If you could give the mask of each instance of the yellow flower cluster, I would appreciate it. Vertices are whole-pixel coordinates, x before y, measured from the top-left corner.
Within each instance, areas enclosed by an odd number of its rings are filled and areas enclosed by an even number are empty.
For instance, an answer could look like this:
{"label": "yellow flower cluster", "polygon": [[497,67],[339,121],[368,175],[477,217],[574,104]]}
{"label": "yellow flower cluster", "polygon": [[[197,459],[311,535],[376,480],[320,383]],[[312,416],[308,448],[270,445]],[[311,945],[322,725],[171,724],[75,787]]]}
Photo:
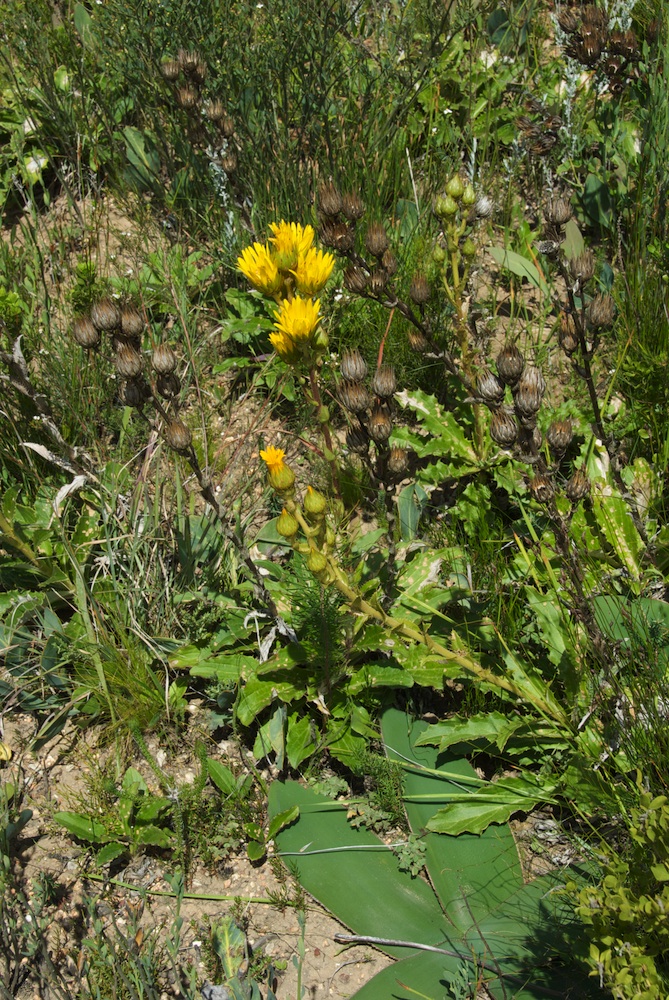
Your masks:
{"label": "yellow flower cluster", "polygon": [[327,337],[319,328],[320,300],[314,298],[322,291],[332,272],[334,265],[333,255],[314,248],[313,243],[315,235],[313,227],[283,221],[270,224],[271,235],[265,245],[256,242],[244,250],[238,259],[238,268],[256,289],[277,301],[280,307],[275,313],[275,329],[269,338],[278,355],[287,363],[294,364],[302,358],[312,364],[315,356],[327,346]]}
{"label": "yellow flower cluster", "polygon": [[293,292],[309,296],[317,295],[323,289],[333,270],[334,260],[332,255],[316,249],[312,246],[315,234],[312,226],[283,222],[269,224],[272,235],[266,244],[256,242],[242,252],[237,262],[238,268],[255,288],[267,296],[281,300],[290,297]]}

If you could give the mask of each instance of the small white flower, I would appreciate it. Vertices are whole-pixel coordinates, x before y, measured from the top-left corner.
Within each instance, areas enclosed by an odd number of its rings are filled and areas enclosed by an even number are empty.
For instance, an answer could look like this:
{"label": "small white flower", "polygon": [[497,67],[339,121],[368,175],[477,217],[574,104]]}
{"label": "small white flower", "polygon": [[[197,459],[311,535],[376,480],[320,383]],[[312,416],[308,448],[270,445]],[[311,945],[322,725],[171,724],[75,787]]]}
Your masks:
{"label": "small white flower", "polygon": [[36,126],[34,120],[31,118],[26,118],[22,125],[23,131],[25,135],[29,135],[36,130]]}
{"label": "small white flower", "polygon": [[484,49],[481,53],[479,58],[485,68],[488,69],[492,68],[498,60],[498,53],[491,49]]}
{"label": "small white flower", "polygon": [[42,170],[47,164],[48,160],[43,154],[36,154],[25,162],[25,169],[32,179],[38,179],[41,175]]}

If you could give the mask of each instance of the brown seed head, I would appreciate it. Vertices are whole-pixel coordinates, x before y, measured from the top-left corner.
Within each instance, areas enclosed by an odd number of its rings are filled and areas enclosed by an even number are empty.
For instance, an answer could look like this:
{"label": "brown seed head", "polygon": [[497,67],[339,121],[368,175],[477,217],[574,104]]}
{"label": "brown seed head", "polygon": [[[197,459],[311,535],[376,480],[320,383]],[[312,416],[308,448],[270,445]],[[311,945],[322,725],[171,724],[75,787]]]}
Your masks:
{"label": "brown seed head", "polygon": [[507,344],[502,349],[497,356],[496,363],[498,375],[501,381],[507,385],[511,386],[515,386],[522,374],[525,365],[523,357],[518,348],[512,344]]}
{"label": "brown seed head", "polygon": [[344,285],[352,294],[363,294],[367,288],[368,280],[368,275],[363,269],[355,265],[348,266],[344,273]]}
{"label": "brown seed head", "polygon": [[100,342],[100,333],[93,323],[89,316],[81,316],[74,319],[72,330],[72,335],[75,342],[84,348],[89,349],[96,348]]}
{"label": "brown seed head", "polygon": [[389,248],[384,253],[381,259],[381,263],[388,277],[392,277],[398,271],[398,264],[395,256]]}
{"label": "brown seed head", "polygon": [[593,277],[595,269],[595,261],[591,249],[585,249],[582,253],[571,259],[569,265],[570,271],[573,277],[582,283],[585,283]]}
{"label": "brown seed head", "polygon": [[143,379],[127,381],[123,389],[123,401],[125,405],[140,409],[151,394],[149,386]]}
{"label": "brown seed head", "polygon": [[586,472],[582,469],[578,469],[571,477],[567,483],[565,489],[565,494],[572,503],[577,503],[588,495],[590,491],[590,482]]}
{"label": "brown seed head", "polygon": [[238,160],[237,153],[231,149],[221,158],[221,165],[226,174],[229,175],[233,174],[236,170],[238,165]]}
{"label": "brown seed head", "polygon": [[505,407],[501,407],[493,411],[490,429],[491,438],[501,447],[507,449],[512,447],[516,440],[518,433],[518,428],[517,423],[512,413]]}
{"label": "brown seed head", "polygon": [[178,61],[173,59],[169,59],[161,63],[161,74],[166,81],[172,83],[178,79],[180,72],[180,65]]}
{"label": "brown seed head", "polygon": [[560,421],[554,421],[549,425],[546,436],[550,448],[555,457],[560,457],[565,452],[572,440],[573,436],[573,428],[571,420],[568,419]]}
{"label": "brown seed head", "polygon": [[545,214],[546,221],[551,225],[562,226],[571,219],[573,212],[568,200],[561,197],[550,199],[546,207]]}
{"label": "brown seed head", "polygon": [[342,210],[343,205],[341,194],[332,181],[319,185],[318,208],[320,213],[327,218],[336,218]]}
{"label": "brown seed head", "polygon": [[352,222],[356,222],[364,215],[365,207],[361,197],[356,193],[350,192],[343,195],[341,203],[341,209],[346,218]]}
{"label": "brown seed head", "polygon": [[180,48],[177,56],[177,60],[182,70],[186,73],[192,73],[197,65],[200,58],[199,54],[194,50],[187,50],[183,48]]}
{"label": "brown seed head", "polygon": [[207,117],[211,122],[216,123],[220,122],[220,121],[226,112],[225,106],[221,100],[217,99],[212,99],[207,104],[205,113]]}
{"label": "brown seed head", "polygon": [[351,426],[348,430],[346,436],[346,443],[348,448],[359,454],[366,454],[368,451],[369,441],[369,437],[365,428],[359,425],[357,426]]}
{"label": "brown seed head", "polygon": [[529,481],[529,488],[532,495],[537,501],[543,504],[550,503],[554,496],[554,486],[550,479],[545,474],[537,474]]}
{"label": "brown seed head", "polygon": [[546,383],[540,370],[532,365],[525,367],[519,380],[518,387],[519,391],[525,389],[536,392],[542,397],[546,388]]}
{"label": "brown seed head", "polygon": [[338,391],[338,397],[343,406],[351,412],[358,414],[365,412],[371,404],[372,400],[365,386],[360,382],[355,382],[343,381],[340,385]]}
{"label": "brown seed head", "polygon": [[419,305],[424,305],[429,301],[430,295],[430,287],[427,279],[425,275],[421,273],[416,273],[412,279],[409,294],[412,301]]}
{"label": "brown seed head", "polygon": [[368,290],[370,294],[377,297],[382,295],[387,285],[388,276],[383,268],[376,268],[370,276],[368,284]]}
{"label": "brown seed head", "polygon": [[489,405],[497,405],[504,399],[504,386],[491,371],[487,367],[483,367],[479,371],[476,378],[476,392],[479,398]]}
{"label": "brown seed head", "polygon": [[199,56],[193,68],[189,74],[196,84],[200,85],[204,83],[207,75],[208,69],[206,64],[202,58]]}
{"label": "brown seed head", "polygon": [[608,294],[597,293],[587,307],[587,317],[590,324],[593,328],[604,328],[609,327],[613,323],[615,312],[613,298]]}
{"label": "brown seed head", "polygon": [[152,355],[152,366],[155,372],[160,375],[168,375],[174,372],[177,366],[177,358],[171,347],[167,343],[162,343],[155,348]]}
{"label": "brown seed head", "polygon": [[534,417],[538,412],[541,406],[541,395],[536,388],[532,388],[527,386],[523,387],[519,386],[516,392],[514,399],[515,408],[520,417],[527,418]]}
{"label": "brown seed head", "polygon": [[393,446],[390,451],[388,458],[387,465],[388,470],[393,476],[400,477],[407,472],[409,464],[409,455],[407,450],[399,446]]}
{"label": "brown seed head", "polygon": [[91,311],[91,319],[95,327],[101,332],[110,332],[116,329],[120,326],[121,318],[121,311],[115,300],[110,298],[104,298],[93,304]]}
{"label": "brown seed head", "polygon": [[191,444],[192,436],[188,427],[181,420],[172,420],[164,427],[164,436],[166,441],[170,448],[180,453],[184,453],[188,451]]}
{"label": "brown seed head", "polygon": [[349,382],[361,382],[365,379],[368,369],[367,365],[360,351],[357,348],[345,351],[342,356],[340,364],[340,370],[343,377]]}
{"label": "brown seed head", "polygon": [[384,443],[390,436],[393,426],[390,414],[386,406],[382,404],[376,404],[373,408],[368,421],[368,431],[373,440],[378,444]]}
{"label": "brown seed head", "polygon": [[373,393],[382,398],[389,398],[393,396],[397,388],[394,367],[387,364],[382,364],[376,371],[373,377],[371,388]]}
{"label": "brown seed head", "polygon": [[185,110],[192,110],[197,107],[199,99],[198,91],[194,87],[189,84],[185,84],[178,87],[176,91],[176,100],[178,105]]}
{"label": "brown seed head", "polygon": [[418,330],[411,328],[407,332],[407,339],[412,350],[417,353],[424,353],[428,351],[430,346],[426,337]]}
{"label": "brown seed head", "polygon": [[224,113],[219,120],[217,124],[220,132],[224,138],[229,139],[233,137],[235,129],[234,119],[228,113]]}
{"label": "brown seed head", "polygon": [[121,331],[124,337],[131,339],[140,337],[144,328],[144,321],[140,313],[134,306],[127,304],[122,308],[120,321]]}
{"label": "brown seed head", "polygon": [[365,246],[369,253],[380,259],[388,248],[388,238],[384,226],[379,222],[372,222],[368,227],[365,237]]}
{"label": "brown seed head", "polygon": [[180,378],[174,373],[167,375],[159,375],[156,381],[156,388],[159,395],[166,399],[174,399],[178,394],[181,387]]}
{"label": "brown seed head", "polygon": [[125,379],[131,380],[137,378],[141,373],[143,364],[141,354],[132,345],[125,343],[121,343],[118,348],[115,358],[115,365],[120,376]]}
{"label": "brown seed head", "polygon": [[570,356],[576,351],[579,345],[579,341],[574,318],[572,314],[563,312],[560,315],[560,327],[558,335],[559,345],[566,354]]}
{"label": "brown seed head", "polygon": [[577,30],[579,21],[573,11],[563,7],[559,11],[557,17],[558,23],[561,29],[567,34],[572,34]]}

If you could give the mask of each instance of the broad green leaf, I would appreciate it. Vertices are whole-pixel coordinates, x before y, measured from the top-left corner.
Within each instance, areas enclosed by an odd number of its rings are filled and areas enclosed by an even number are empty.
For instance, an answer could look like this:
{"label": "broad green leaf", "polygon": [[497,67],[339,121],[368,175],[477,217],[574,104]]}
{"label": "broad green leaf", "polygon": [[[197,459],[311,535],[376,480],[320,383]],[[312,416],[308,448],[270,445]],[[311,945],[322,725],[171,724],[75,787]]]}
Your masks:
{"label": "broad green leaf", "polygon": [[126,795],[135,796],[141,793],[148,793],[148,787],[141,773],[133,767],[128,767],[124,775],[122,786],[122,790]]}
{"label": "broad green leaf", "polygon": [[246,726],[250,725],[260,712],[267,707],[277,698],[285,702],[289,702],[303,695],[304,691],[303,681],[299,687],[286,680],[263,680],[253,677],[244,686],[237,708],[237,716],[240,723]]}
{"label": "broad green leaf", "polygon": [[306,714],[300,717],[294,712],[288,719],[285,747],[286,756],[291,767],[295,769],[314,752],[316,745],[310,719]]}
{"label": "broad green leaf", "polygon": [[213,925],[211,936],[211,945],[223,968],[225,979],[230,980],[236,976],[247,956],[245,935],[236,924],[232,917],[228,916]]}
{"label": "broad green leaf", "polygon": [[268,839],[273,840],[281,830],[289,826],[297,820],[300,813],[299,805],[294,805],[279,813],[273,815],[270,821],[268,831]]}
{"label": "broad green leaf", "polygon": [[136,828],[133,835],[133,838],[137,844],[155,846],[163,848],[168,848],[172,846],[174,842],[174,836],[172,832],[168,830],[160,828],[154,825],[147,825],[147,826]]}
{"label": "broad green leaf", "polygon": [[571,219],[564,225],[564,241],[562,245],[562,250],[567,259],[570,260],[582,254],[585,247],[585,242],[575,219]]}
{"label": "broad green leaf", "polygon": [[96,864],[101,867],[107,864],[126,853],[128,849],[127,845],[114,841],[102,847],[96,856]]}
{"label": "broad green leaf", "polygon": [[91,16],[84,5],[80,3],[76,3],[74,7],[74,25],[84,45],[93,46],[95,43],[95,37],[92,28],[92,20]]}
{"label": "broad green leaf", "polygon": [[237,794],[238,790],[237,781],[231,769],[210,757],[207,757],[207,768],[209,776],[213,784],[223,793],[228,796]]}
{"label": "broad green leaf", "polygon": [[413,483],[402,489],[397,499],[397,504],[400,521],[400,530],[401,538],[405,541],[411,541],[416,535],[421,515],[428,497],[424,489],[417,483]]}
{"label": "broad green leaf", "polygon": [[246,848],[249,861],[256,862],[264,858],[266,854],[266,848],[264,842],[253,841],[249,841]]}
{"label": "broad green leaf", "polygon": [[566,663],[571,668],[571,661],[570,649],[566,641],[568,635],[563,612],[551,594],[545,595],[533,588],[528,586],[524,592],[529,605],[533,612],[544,642],[544,648],[549,659],[555,665],[564,669]]}
{"label": "broad green leaf", "polygon": [[104,843],[112,839],[106,827],[101,823],[97,822],[79,814],[65,811],[55,813],[53,817],[56,822],[63,826],[71,833],[78,838],[93,843]]}
{"label": "broad green leaf", "polygon": [[352,675],[346,686],[347,693],[353,697],[371,688],[385,687],[406,688],[412,687],[414,682],[410,673],[400,667],[381,665],[377,663],[369,663],[362,667]]}
{"label": "broad green leaf", "polygon": [[502,268],[510,271],[517,276],[526,279],[545,294],[549,291],[545,279],[533,262],[513,251],[500,247],[493,247],[488,250],[497,264]]}
{"label": "broad green leaf", "polygon": [[627,503],[621,497],[613,495],[607,496],[600,493],[592,495],[592,505],[600,528],[634,583],[638,584],[641,574],[641,560],[645,547],[630,515]]}
{"label": "broad green leaf", "polygon": [[427,829],[452,836],[457,836],[462,833],[480,834],[491,824],[505,823],[516,811],[528,812],[540,803],[550,802],[554,804],[555,784],[543,784],[540,779],[527,775],[500,779],[474,791],[448,792],[445,796],[450,803],[439,809],[428,822]]}

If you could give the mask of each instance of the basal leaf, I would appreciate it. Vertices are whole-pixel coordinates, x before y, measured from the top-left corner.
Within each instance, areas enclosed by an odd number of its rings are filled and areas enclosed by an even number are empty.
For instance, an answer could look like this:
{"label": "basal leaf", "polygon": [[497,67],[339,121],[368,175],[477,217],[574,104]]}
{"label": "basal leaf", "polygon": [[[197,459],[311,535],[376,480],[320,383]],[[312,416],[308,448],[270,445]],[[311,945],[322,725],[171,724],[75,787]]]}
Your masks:
{"label": "basal leaf", "polygon": [[480,834],[492,824],[506,823],[513,813],[529,811],[541,802],[554,802],[552,795],[555,789],[553,785],[545,785],[538,779],[532,780],[528,775],[501,779],[490,783],[474,791],[448,792],[449,803],[438,810],[426,825],[428,830],[453,836],[463,833]]}
{"label": "basal leaf", "polygon": [[62,825],[71,833],[78,838],[93,843],[104,843],[112,839],[104,825],[79,814],[64,811],[55,813],[53,818],[58,823]]}
{"label": "basal leaf", "polygon": [[600,494],[593,494],[592,505],[600,528],[634,583],[638,584],[641,574],[641,560],[645,547],[630,515],[627,504],[621,496]]}
{"label": "basal leaf", "polygon": [[515,252],[502,247],[491,247],[488,251],[497,264],[502,268],[510,271],[517,276],[527,280],[545,294],[548,294],[548,287],[543,276],[533,262]]}
{"label": "basal leaf", "polygon": [[454,717],[437,724],[429,726],[415,741],[415,746],[433,745],[443,751],[456,744],[478,743],[482,741],[499,749],[503,749],[510,737],[526,724],[522,718],[495,712],[477,714],[468,718]]}

